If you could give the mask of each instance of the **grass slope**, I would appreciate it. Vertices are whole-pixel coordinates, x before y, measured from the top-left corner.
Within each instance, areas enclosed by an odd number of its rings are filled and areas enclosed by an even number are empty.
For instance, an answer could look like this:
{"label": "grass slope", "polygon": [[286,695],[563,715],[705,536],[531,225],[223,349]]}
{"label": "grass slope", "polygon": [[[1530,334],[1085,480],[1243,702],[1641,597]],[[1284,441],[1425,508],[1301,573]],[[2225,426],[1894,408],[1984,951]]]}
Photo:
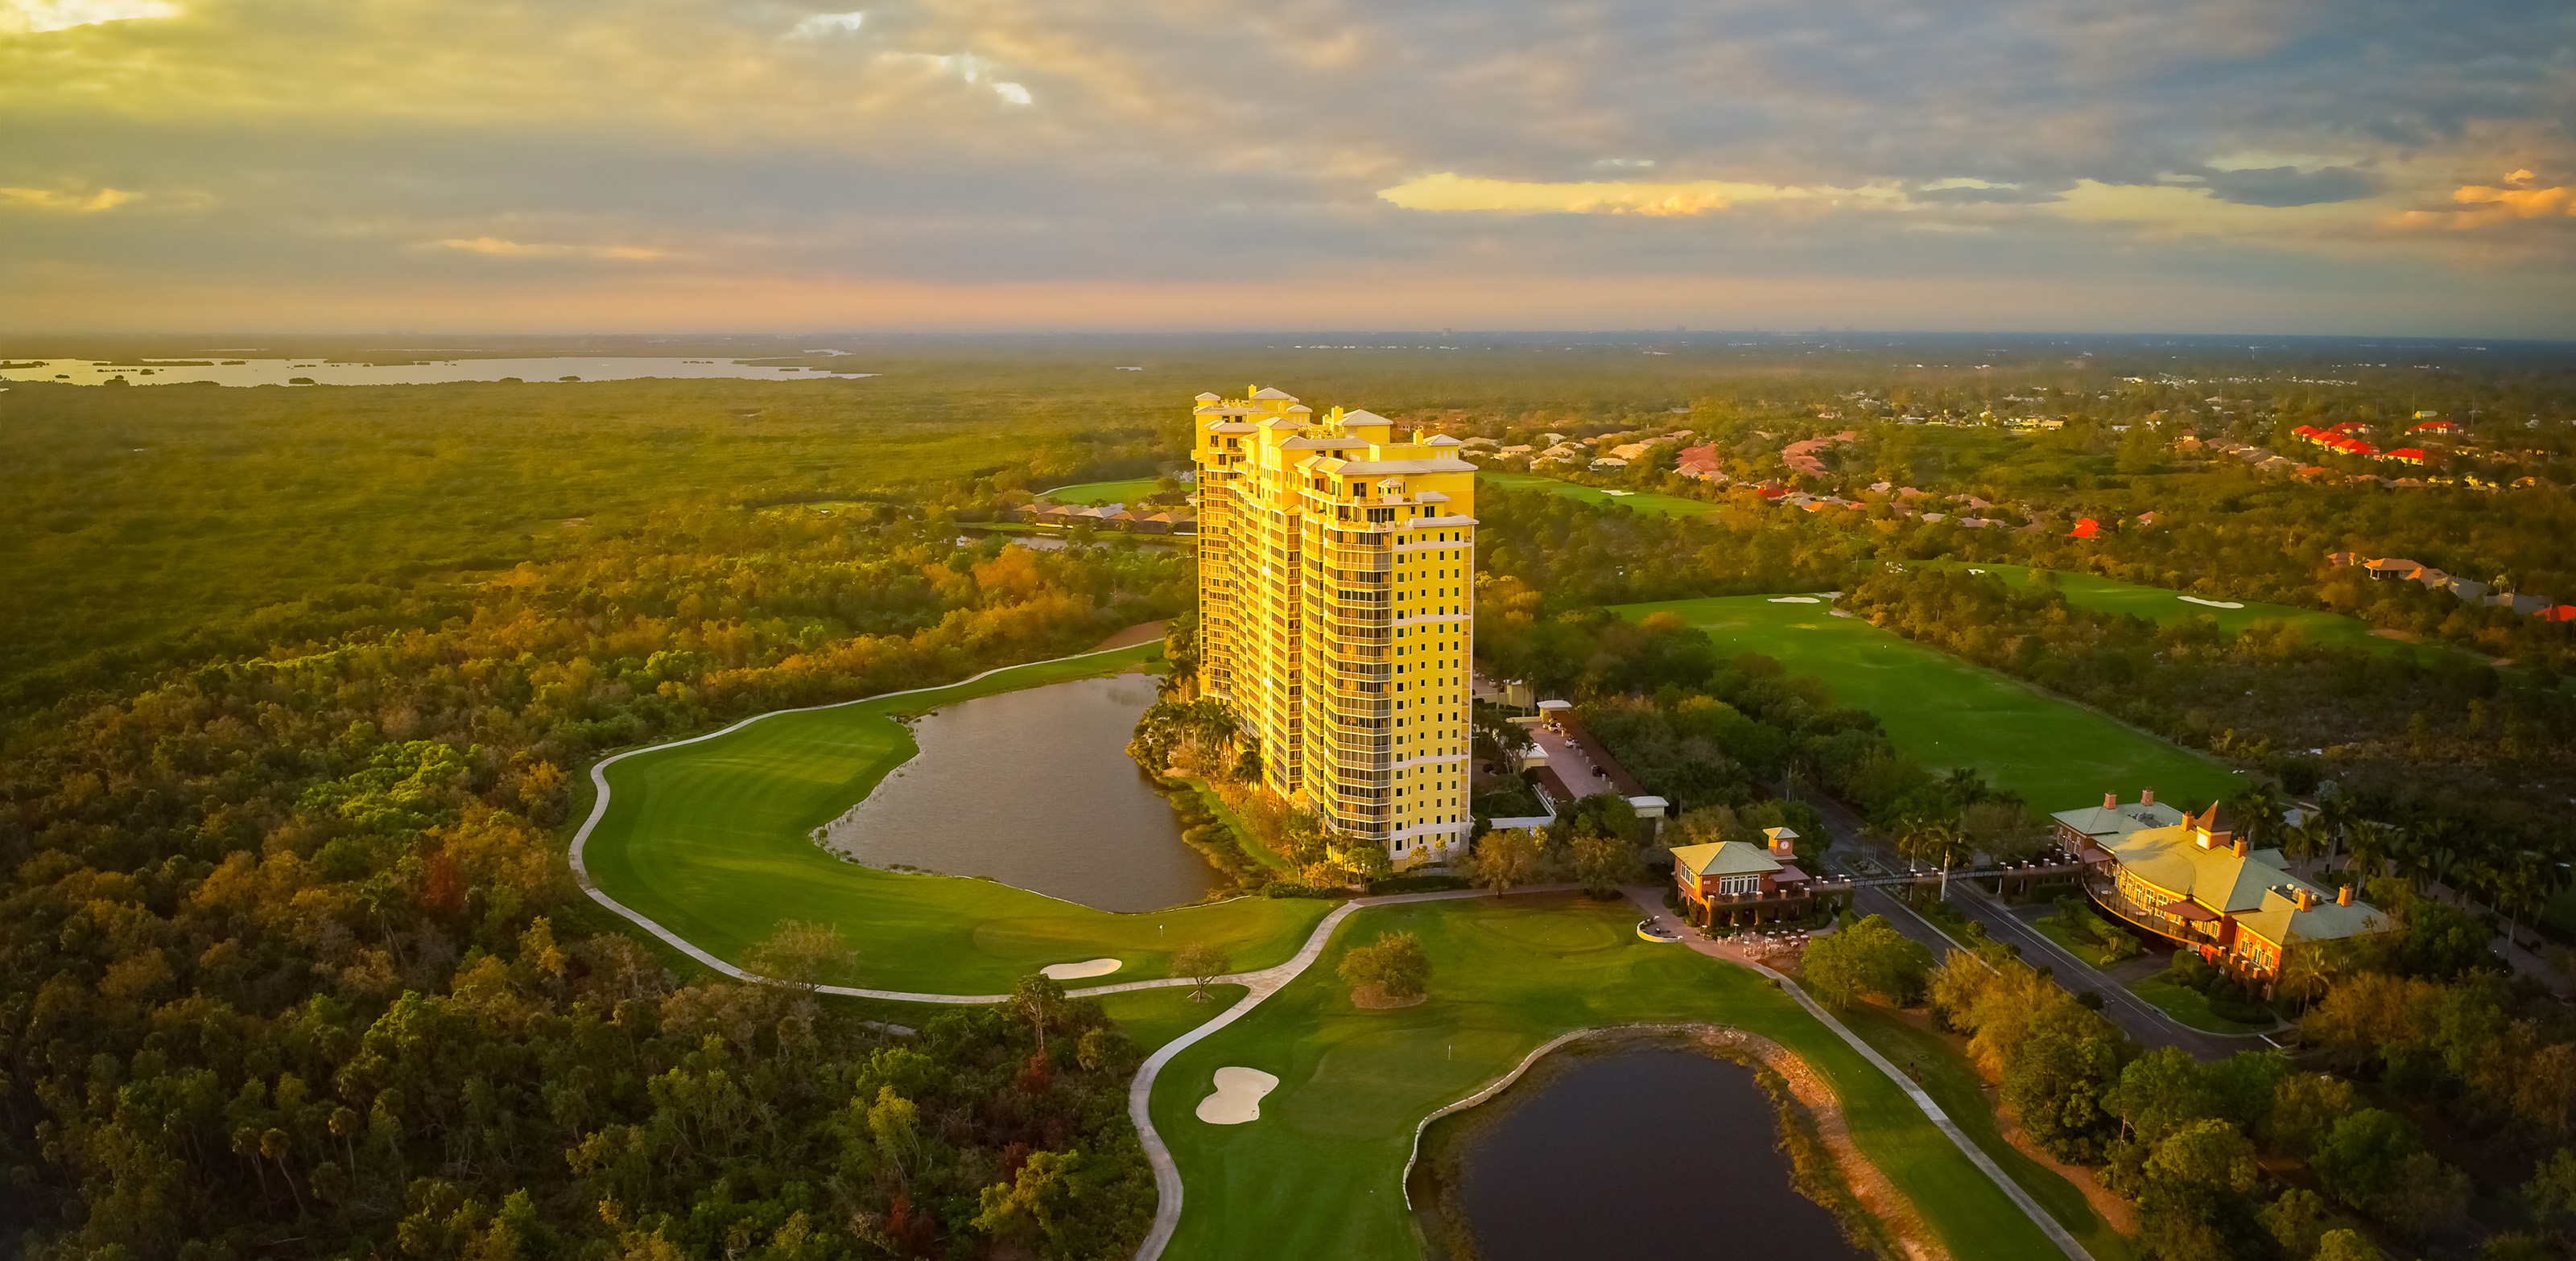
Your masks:
{"label": "grass slope", "polygon": [[[1158,1080],[1151,1111],[1179,1164],[1188,1192],[1169,1258],[1236,1257],[1254,1239],[1265,1256],[1410,1259],[1421,1254],[1399,1181],[1417,1123],[1429,1112],[1494,1080],[1551,1037],[1571,1029],[1638,1022],[1702,1022],[1734,1025],[1776,1039],[1801,1055],[1831,1082],[1846,1108],[1856,1140],[1958,1255],[1994,1261],[2058,1261],[2062,1254],[1880,1073],[1793,1002],[1754,974],[1681,948],[1638,941],[1633,904],[1544,895],[1421,903],[1370,909],[1353,916],[1317,965],[1249,1016],[1175,1057]],[[1387,1012],[1358,1010],[1333,975],[1342,950],[1396,929],[1417,933],[1433,960],[1432,1000]],[[1217,1067],[1252,1066],[1281,1078],[1257,1121],[1228,1128],[1201,1123],[1193,1114]],[[1768,1132],[1744,1138],[1768,1146]]]}
{"label": "grass slope", "polygon": [[[2289,622],[2304,631],[2311,642],[2341,647],[2362,647],[2384,652],[2413,653],[2418,649],[2404,642],[2372,634],[2368,624],[2355,618],[2321,611],[2263,602],[2226,600],[2244,605],[2238,609],[2221,609],[2184,601],[2183,592],[2133,584],[2085,573],[2059,572],[2055,578],[2070,604],[2094,610],[2145,617],[2167,626],[2202,614],[2214,618],[2221,629],[2235,635],[2259,620]],[[2030,586],[2030,570],[2024,565],[1986,564],[1978,566],[2018,590]]]}
{"label": "grass slope", "polygon": [[1539,475],[1487,470],[1478,472],[1478,481],[1504,489],[1519,491],[1542,490],[1598,506],[1622,506],[1641,512],[1680,517],[1703,517],[1715,511],[1717,505],[1708,502],[1652,493],[1612,495],[1600,489]]}
{"label": "grass slope", "polygon": [[2032,1195],[2048,1213],[2079,1240],[2096,1261],[2125,1261],[2132,1256],[2131,1244],[2097,1213],[2079,1188],[2005,1141],[1983,1083],[1966,1057],[1947,1040],[1910,1023],[1877,1005],[1865,1005],[1840,1015],[1847,1026],[1891,1062],[1916,1074],[1916,1079],[1970,1139]]}
{"label": "grass slope", "polygon": [[1708,632],[1723,652],[1761,651],[1781,661],[1790,672],[1818,676],[1830,685],[1837,702],[1871,710],[1900,749],[1934,771],[1972,765],[2043,813],[2071,808],[2114,788],[2126,795],[2151,786],[2169,800],[2205,802],[2234,792],[2241,779],[2215,761],[2119,723],[2098,712],[1878,629],[1856,618],[1832,617],[1824,604],[1773,603],[1771,596],[1721,597],[1616,606],[1616,611],[1633,619],[1668,610]]}
{"label": "grass slope", "polygon": [[987,881],[885,872],[842,862],[807,839],[811,830],[843,812],[918,749],[897,716],[1004,691],[1113,672],[1154,659],[1159,643],[1111,654],[1015,668],[968,685],[822,710],[776,714],[712,740],[639,754],[610,766],[611,805],[585,847],[585,863],[604,892],[719,956],[735,962],[786,919],[837,923],[861,957],[848,982],[866,987],[949,993],[998,993],[1040,965],[1108,956],[1128,965],[1106,982],[1167,976],[1169,955],[1194,940],[1223,944],[1239,969],[1264,967],[1290,957],[1329,905],[1319,900],[1256,898],[1135,915],[1102,912]]}

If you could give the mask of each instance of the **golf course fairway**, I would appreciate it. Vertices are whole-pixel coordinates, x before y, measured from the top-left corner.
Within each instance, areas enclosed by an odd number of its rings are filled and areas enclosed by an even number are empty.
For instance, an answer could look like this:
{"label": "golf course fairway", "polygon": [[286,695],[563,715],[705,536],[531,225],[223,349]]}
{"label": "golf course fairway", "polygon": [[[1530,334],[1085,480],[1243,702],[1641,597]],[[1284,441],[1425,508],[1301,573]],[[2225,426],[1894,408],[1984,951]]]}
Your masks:
{"label": "golf course fairway", "polygon": [[1719,504],[1648,492],[1613,494],[1602,489],[1540,475],[1481,469],[1477,475],[1480,483],[1511,491],[1546,491],[1595,506],[1623,506],[1639,512],[1678,517],[1705,517],[1716,511]]}
{"label": "golf course fairway", "polygon": [[1013,667],[955,686],[762,716],[706,739],[641,750],[602,767],[610,799],[583,843],[581,861],[599,890],[703,949],[739,966],[750,949],[788,920],[836,924],[859,958],[850,975],[821,978],[832,983],[929,993],[998,994],[1043,965],[1115,956],[1124,964],[1112,981],[1167,977],[1171,955],[1194,941],[1219,945],[1238,970],[1259,969],[1290,958],[1330,906],[1321,900],[1252,898],[1139,914],[1112,914],[982,880],[888,872],[847,863],[807,838],[812,830],[846,811],[917,750],[910,733],[896,718],[975,697],[1131,669],[1157,659],[1161,645],[1150,643],[1111,652]]}
{"label": "golf course fairway", "polygon": [[1851,618],[1830,615],[1831,602],[1781,603],[1782,597],[1740,596],[1621,605],[1612,610],[1633,620],[1668,611],[1708,633],[1722,655],[1757,652],[1777,659],[1790,673],[1815,676],[1828,684],[1837,703],[1867,709],[1878,717],[1895,746],[1933,772],[1970,765],[2041,813],[2076,808],[2112,790],[2130,796],[2153,787],[2167,801],[2204,804],[2241,790],[2244,781],[2225,766],[2080,705]]}
{"label": "golf course fairway", "polygon": [[[1989,1261],[2063,1261],[2064,1255],[1888,1078],[1787,996],[1751,971],[1675,947],[1638,941],[1632,902],[1591,902],[1578,894],[1537,894],[1378,906],[1354,913],[1315,966],[1241,1020],[1178,1054],[1157,1079],[1150,1112],[1176,1160],[1188,1191],[1168,1259],[1245,1256],[1244,1241],[1258,1240],[1261,1255],[1409,1261],[1422,1255],[1400,1181],[1417,1125],[1426,1115],[1504,1075],[1541,1044],[1569,1030],[1640,1023],[1700,1023],[1738,1027],[1777,1041],[1806,1060],[1836,1091],[1857,1144],[1955,1255]],[[1343,952],[1393,930],[1416,933],[1432,960],[1428,1002],[1391,1010],[1358,1009],[1334,974]],[[1219,1067],[1250,1067],[1280,1079],[1249,1124],[1212,1125],[1195,1117]],[[2099,1221],[2062,1185],[2030,1189],[2079,1235],[2099,1230]],[[1775,1142],[1769,1129],[1753,1135],[1672,1135],[1672,1142]]]}

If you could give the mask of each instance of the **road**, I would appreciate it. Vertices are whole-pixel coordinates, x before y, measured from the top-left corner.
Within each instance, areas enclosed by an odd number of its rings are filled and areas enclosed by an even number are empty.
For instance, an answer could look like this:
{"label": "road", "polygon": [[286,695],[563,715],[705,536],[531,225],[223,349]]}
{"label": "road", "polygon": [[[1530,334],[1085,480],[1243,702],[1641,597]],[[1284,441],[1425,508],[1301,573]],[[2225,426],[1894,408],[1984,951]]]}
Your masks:
{"label": "road", "polygon": [[[2059,985],[2077,993],[2089,989],[2104,997],[2102,1013],[2136,1041],[2149,1048],[2178,1047],[2200,1059],[2219,1059],[2241,1051],[2275,1045],[2259,1034],[2225,1035],[2191,1028],[2130,992],[2126,986],[2066,951],[1968,878],[1951,880],[1947,903],[1982,924],[1993,939],[2015,944],[2026,962],[2048,965]],[[1855,892],[1855,911],[1884,916],[1904,935],[1934,950],[1937,958],[1960,945],[1906,905],[1888,889],[1863,888]],[[1901,870],[1906,860],[1864,835],[1862,819],[1841,803],[1820,797],[1808,799],[1824,819],[1839,854],[1865,853],[1882,863]]]}

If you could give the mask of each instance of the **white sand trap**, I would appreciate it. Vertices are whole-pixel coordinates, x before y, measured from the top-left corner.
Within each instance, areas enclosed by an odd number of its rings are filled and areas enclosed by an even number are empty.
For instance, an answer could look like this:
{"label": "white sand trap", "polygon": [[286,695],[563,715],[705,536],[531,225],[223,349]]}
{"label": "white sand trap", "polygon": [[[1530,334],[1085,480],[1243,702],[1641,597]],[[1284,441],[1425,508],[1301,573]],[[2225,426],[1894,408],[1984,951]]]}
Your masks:
{"label": "white sand trap", "polygon": [[2237,602],[2211,600],[2187,595],[2182,595],[2177,597],[2182,601],[2219,609],[2240,609],[2244,607],[2243,603]]}
{"label": "white sand trap", "polygon": [[1768,602],[1777,603],[1816,604],[1821,602],[1815,597],[1807,596],[1785,596],[1772,598]]}
{"label": "white sand trap", "polygon": [[1216,1069],[1213,1075],[1214,1092],[1201,1101],[1196,1110],[1199,1119],[1209,1124],[1230,1125],[1246,1123],[1260,1118],[1259,1101],[1278,1086],[1278,1080],[1274,1075],[1247,1067],[1227,1066]]}
{"label": "white sand trap", "polygon": [[1114,973],[1122,967],[1121,960],[1114,958],[1100,958],[1088,961],[1053,964],[1040,969],[1041,973],[1051,979],[1060,981],[1089,978]]}

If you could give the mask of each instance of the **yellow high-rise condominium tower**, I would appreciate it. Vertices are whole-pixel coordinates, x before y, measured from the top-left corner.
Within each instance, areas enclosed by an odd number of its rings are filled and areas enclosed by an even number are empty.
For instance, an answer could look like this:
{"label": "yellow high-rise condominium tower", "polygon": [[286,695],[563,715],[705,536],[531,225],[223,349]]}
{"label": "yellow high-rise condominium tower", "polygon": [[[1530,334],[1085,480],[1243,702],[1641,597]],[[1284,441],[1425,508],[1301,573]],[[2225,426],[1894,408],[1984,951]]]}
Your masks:
{"label": "yellow high-rise condominium tower", "polygon": [[1294,805],[1316,809],[1354,838],[1384,846],[1393,866],[1406,868],[1463,856],[1469,835],[1469,665],[1473,634],[1474,466],[1458,457],[1459,440],[1444,435],[1398,439],[1391,421],[1363,410],[1318,414],[1281,389],[1248,387],[1244,399],[1201,393],[1194,409],[1194,459],[1200,491],[1199,584],[1201,679],[1205,693],[1224,702],[1258,743],[1264,782]]}

